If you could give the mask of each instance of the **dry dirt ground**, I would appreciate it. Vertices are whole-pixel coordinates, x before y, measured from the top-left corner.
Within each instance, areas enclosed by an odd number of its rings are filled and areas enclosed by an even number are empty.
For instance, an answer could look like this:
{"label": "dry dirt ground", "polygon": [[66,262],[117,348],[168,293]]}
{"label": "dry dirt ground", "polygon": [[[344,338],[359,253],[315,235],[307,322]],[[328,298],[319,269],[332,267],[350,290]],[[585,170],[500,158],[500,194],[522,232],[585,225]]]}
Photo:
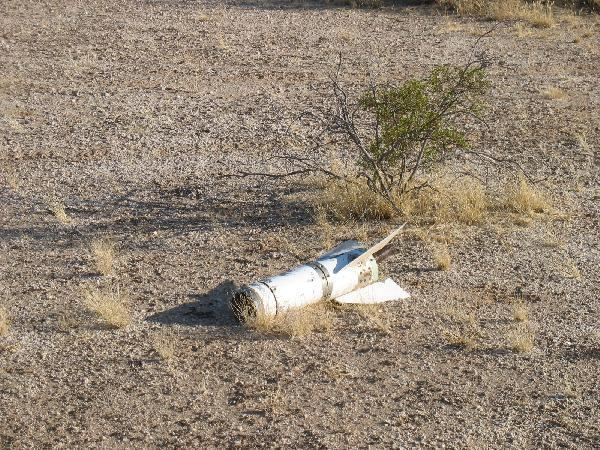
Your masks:
{"label": "dry dirt ground", "polygon": [[[428,241],[407,236],[399,241],[402,252],[385,264],[385,271],[413,294],[409,301],[386,306],[366,319],[351,308],[335,312],[332,330],[294,339],[257,333],[237,324],[214,289],[226,288],[228,281],[247,282],[317,256],[328,240],[359,236],[372,242],[392,227],[392,223],[343,224],[324,230],[305,200],[307,186],[294,179],[219,178],[244,164],[263,171],[262,157],[278,151],[279,138],[295,115],[321,105],[340,51],[346,62],[342,78],[355,87],[362,86],[370,69],[387,81],[422,75],[436,63],[464,63],[477,37],[493,23],[449,16],[432,7],[403,7],[368,10],[286,3],[185,1],[3,1],[0,7],[0,301],[10,320],[8,333],[0,337],[0,447],[120,447],[513,447],[598,447],[600,440],[599,160],[600,132],[600,29],[597,18],[566,16],[547,31],[505,21],[480,43],[491,58],[490,131],[477,145],[496,156],[516,159],[541,185],[561,213],[516,224],[507,217],[452,230],[450,270],[435,271]],[[121,329],[109,329],[85,310],[83,293],[92,286],[117,291],[128,297],[132,323]],[[90,259],[90,241],[107,236],[118,244],[118,264],[114,275],[98,276]],[[511,335],[520,328],[534,337],[533,350],[518,354],[511,349]],[[519,324],[512,319],[514,301],[526,302],[530,321]],[[70,223],[63,223],[48,210],[54,201],[64,204]],[[561,88],[564,98],[548,98],[547,87]],[[157,353],[157,338],[167,350],[166,360]],[[420,233],[445,233],[440,226]]]}

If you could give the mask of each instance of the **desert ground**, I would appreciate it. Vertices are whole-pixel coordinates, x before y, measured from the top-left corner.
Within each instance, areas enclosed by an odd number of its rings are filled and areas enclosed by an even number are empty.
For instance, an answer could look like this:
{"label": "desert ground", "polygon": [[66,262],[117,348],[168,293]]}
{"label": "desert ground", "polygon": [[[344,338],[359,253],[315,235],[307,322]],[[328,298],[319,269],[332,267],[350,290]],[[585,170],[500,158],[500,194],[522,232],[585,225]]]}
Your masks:
{"label": "desert ground", "polygon": [[[215,448],[230,447],[361,448],[450,447],[459,448],[597,448],[600,443],[600,23],[597,16],[558,11],[552,28],[540,28],[518,21],[495,22],[450,14],[433,5],[365,9],[327,4],[247,1],[2,1],[0,5],[0,308],[0,448]],[[553,206],[550,213],[522,215],[491,210],[479,224],[425,223],[401,217],[378,221],[328,221],[314,214],[320,185],[302,178],[234,177],[239,169],[271,172],[268,156],[281,153],[289,126],[299,114],[322,107],[341,53],[343,58],[342,81],[358,92],[374,72],[380,81],[397,82],[421,76],[437,64],[463,64],[479,36],[494,28],[478,45],[490,57],[487,129],[474,144],[497,158],[517,162]],[[373,244],[405,219],[408,230],[396,241],[401,251],[383,264],[384,271],[412,294],[411,299],[367,309],[329,306],[317,316],[319,329],[289,334],[252,329],[235,321],[223,294],[235,283],[246,283],[311,260],[340,240],[354,238]],[[90,310],[90,292],[106,292],[125,305],[124,319],[111,324]],[[115,246],[104,275],[91,244],[100,239]],[[491,165],[484,170],[494,187],[514,175],[515,167]],[[296,138],[294,147],[300,154],[308,148]],[[446,262],[434,251],[443,242]]]}

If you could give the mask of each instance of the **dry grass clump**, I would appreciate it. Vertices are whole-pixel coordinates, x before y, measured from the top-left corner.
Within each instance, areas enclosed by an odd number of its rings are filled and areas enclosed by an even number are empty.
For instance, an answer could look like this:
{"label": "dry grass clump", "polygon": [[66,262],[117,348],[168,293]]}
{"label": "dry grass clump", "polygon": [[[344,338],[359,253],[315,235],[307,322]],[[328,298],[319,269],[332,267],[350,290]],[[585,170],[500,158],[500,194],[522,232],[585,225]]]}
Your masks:
{"label": "dry grass clump", "polygon": [[446,271],[450,269],[451,263],[451,256],[448,247],[445,243],[441,245],[434,245],[432,255],[435,267],[439,270]]}
{"label": "dry grass clump", "polygon": [[366,185],[342,182],[337,180],[331,180],[319,186],[321,189],[312,201],[313,206],[318,215],[324,215],[336,221],[369,220],[385,220],[399,216],[417,223],[460,223],[470,225],[476,225],[484,222],[488,213],[489,203],[488,196],[483,186],[479,183],[468,181],[457,182],[450,177],[445,176],[431,182],[430,187],[412,191],[396,199],[397,210],[392,205],[370,190]]}
{"label": "dry grass clump", "polygon": [[554,100],[561,100],[565,98],[566,98],[566,93],[561,89],[557,87],[550,86],[546,88],[545,88],[542,93],[544,97],[544,98]]}
{"label": "dry grass clump", "polygon": [[483,186],[479,183],[468,181],[458,182],[448,177],[443,177],[431,183],[431,188],[413,192],[403,198],[400,206],[406,218],[410,218],[417,223],[434,223],[438,224],[449,223],[459,223],[469,225],[475,225],[482,224],[487,217],[489,205],[488,196]]}
{"label": "dry grass clump", "polygon": [[506,191],[506,199],[505,203],[506,207],[515,212],[520,214],[531,215],[534,213],[542,213],[550,211],[550,203],[546,196],[540,191],[531,186],[524,178],[520,178],[517,183],[508,185]]}
{"label": "dry grass clump", "polygon": [[514,320],[520,322],[524,322],[528,321],[529,317],[529,311],[526,304],[523,300],[518,300],[513,304],[512,313]]}
{"label": "dry grass clump", "polygon": [[532,330],[528,327],[524,325],[521,325],[511,331],[508,336],[509,345],[512,350],[517,353],[528,353],[533,349],[534,345],[534,334]]}
{"label": "dry grass clump", "polygon": [[4,336],[4,335],[8,334],[9,328],[10,328],[10,324],[8,314],[6,310],[2,307],[0,307],[0,336]]}
{"label": "dry grass clump", "polygon": [[574,261],[570,258],[567,258],[562,266],[561,272],[563,276],[567,277],[572,279],[581,280],[582,276],[581,272]]}
{"label": "dry grass clump", "polygon": [[549,28],[555,24],[552,2],[535,1],[531,2],[526,2],[522,0],[437,0],[438,4],[451,8],[461,15],[471,15],[499,21],[508,20],[522,20],[534,26],[542,28]]}
{"label": "dry grass clump", "polygon": [[94,239],[91,244],[91,250],[94,262],[95,269],[102,275],[106,276],[114,273],[115,259],[115,243],[107,239]]}
{"label": "dry grass clump", "polygon": [[449,345],[469,350],[477,347],[481,336],[481,331],[474,306],[466,303],[469,299],[459,292],[449,292],[449,295],[456,295],[454,299],[444,303],[441,309],[441,317],[445,319],[446,325],[442,330],[443,336]]}
{"label": "dry grass clump", "polygon": [[482,185],[477,183],[466,183],[456,187],[451,191],[454,208],[454,213],[457,221],[468,225],[481,224],[484,220],[486,216],[488,205],[487,195]]}
{"label": "dry grass clump", "polygon": [[122,328],[126,326],[131,322],[131,318],[129,310],[126,304],[126,299],[119,289],[113,291],[105,292],[98,289],[90,289],[84,293],[84,305],[110,327],[115,328]]}
{"label": "dry grass clump", "polygon": [[71,222],[71,218],[67,215],[64,204],[57,200],[50,200],[47,205],[49,211],[63,224],[67,224]]}
{"label": "dry grass clump", "polygon": [[366,184],[358,183],[357,184],[338,180],[328,180],[320,185],[321,190],[318,196],[314,199],[313,204],[316,209],[320,209],[335,220],[342,221],[358,219],[359,220],[378,220],[389,219],[393,217],[397,214],[392,205],[391,205],[369,189]]}
{"label": "dry grass clump", "polygon": [[467,350],[471,350],[477,348],[478,342],[478,338],[477,334],[470,329],[466,328],[462,328],[464,329],[454,330],[448,329],[444,330],[444,336],[449,345],[456,347],[463,348]]}
{"label": "dry grass clump", "polygon": [[153,348],[158,355],[162,360],[169,360],[173,358],[175,354],[175,341],[172,335],[166,333],[155,337],[153,341]]}
{"label": "dry grass clump", "polygon": [[18,191],[19,189],[19,180],[16,173],[14,169],[13,169],[8,168],[3,171],[0,171],[0,175],[2,175],[5,179],[7,185],[14,191]]}
{"label": "dry grass clump", "polygon": [[263,334],[271,334],[288,336],[293,339],[307,336],[316,332],[326,333],[331,331],[333,327],[333,314],[324,304],[320,303],[302,308],[289,310],[278,314],[274,316],[267,315],[260,311],[254,312],[249,309],[245,309],[239,313],[242,322],[251,329]]}

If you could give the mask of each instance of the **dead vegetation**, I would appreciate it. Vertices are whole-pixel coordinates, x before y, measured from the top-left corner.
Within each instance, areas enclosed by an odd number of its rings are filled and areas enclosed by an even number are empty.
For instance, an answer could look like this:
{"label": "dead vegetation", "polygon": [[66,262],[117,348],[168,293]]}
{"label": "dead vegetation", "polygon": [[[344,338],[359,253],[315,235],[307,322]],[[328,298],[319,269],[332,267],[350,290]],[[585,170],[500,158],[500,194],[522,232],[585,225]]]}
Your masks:
{"label": "dead vegetation", "polygon": [[561,89],[557,87],[552,86],[548,86],[550,87],[545,88],[542,93],[544,97],[544,98],[554,100],[561,100],[566,98],[566,93]]}
{"label": "dead vegetation", "polygon": [[388,314],[384,311],[384,306],[379,304],[368,304],[364,305],[351,305],[350,307],[355,310],[359,317],[370,326],[381,333],[388,334],[391,332],[391,325]]}
{"label": "dead vegetation", "polygon": [[550,202],[546,194],[532,186],[522,177],[515,183],[510,183],[506,186],[505,193],[505,206],[510,210],[516,213],[527,216],[531,216],[535,213],[546,213],[551,211]]}
{"label": "dead vegetation", "polygon": [[116,255],[114,242],[108,239],[103,238],[101,239],[94,239],[91,244],[91,251],[95,270],[100,274],[106,276],[113,274],[115,269],[115,259]]}
{"label": "dead vegetation", "polygon": [[397,215],[395,210],[390,203],[386,201],[380,196],[373,192],[364,184],[348,183],[342,180],[325,180],[320,185],[321,189],[318,194],[312,200],[313,206],[327,216],[337,222],[353,220],[380,220],[391,219]]}
{"label": "dead vegetation", "polygon": [[528,321],[529,317],[529,310],[526,303],[523,299],[518,299],[513,303],[512,314],[514,320],[520,322],[524,322]]}
{"label": "dead vegetation", "polygon": [[161,359],[167,361],[172,359],[175,355],[175,348],[176,344],[175,339],[173,335],[169,333],[161,333],[154,337],[153,342],[153,349],[158,355]]}
{"label": "dead vegetation", "polygon": [[8,314],[5,308],[1,307],[0,308],[0,336],[4,336],[4,335],[8,334],[9,328],[10,328],[10,324]]}
{"label": "dead vegetation", "polygon": [[481,335],[481,331],[477,316],[477,312],[467,297],[458,292],[449,292],[450,300],[444,301],[440,310],[440,315],[444,323],[442,330],[442,335],[447,343],[451,346],[470,350],[478,347]]}
{"label": "dead vegetation", "polygon": [[492,0],[438,0],[438,4],[452,9],[461,15],[476,16],[485,18],[491,20],[501,21],[516,20],[523,21],[533,26],[541,28],[547,28],[552,27],[555,23],[555,19],[553,7],[553,2],[536,1],[528,2],[521,0],[504,0],[500,1]]}
{"label": "dead vegetation", "polygon": [[451,256],[449,252],[448,246],[445,244],[434,244],[433,246],[432,255],[435,268],[442,271],[446,271],[450,269],[451,263]]}
{"label": "dead vegetation", "polygon": [[477,181],[453,178],[449,176],[438,176],[430,182],[430,187],[411,192],[397,198],[398,212],[379,196],[370,191],[366,186],[354,185],[347,185],[344,181],[332,180],[322,183],[310,200],[319,223],[331,222],[336,223],[359,221],[399,219],[417,225],[441,225],[448,224],[474,226],[480,226],[510,214],[516,215],[517,222],[529,225],[536,214],[549,213],[553,212],[548,195],[543,191],[533,186],[523,177],[508,181],[503,185],[493,185],[485,186]]}
{"label": "dead vegetation", "polygon": [[12,168],[5,168],[4,170],[0,171],[0,175],[5,179],[6,185],[10,187],[13,191],[18,192],[20,184],[16,171]]}
{"label": "dead vegetation", "polygon": [[84,304],[88,310],[94,314],[103,322],[108,326],[112,328],[122,328],[128,325],[131,321],[131,316],[127,304],[127,299],[122,293],[119,288],[108,290],[102,290],[98,288],[91,288],[84,292]]}
{"label": "dead vegetation", "polygon": [[273,316],[268,315],[261,311],[254,311],[244,308],[239,314],[242,322],[249,328],[262,334],[287,336],[292,339],[301,338],[317,332],[320,333],[327,333],[333,330],[333,315],[331,310],[323,302],[300,309],[292,309],[285,312],[281,312]]}
{"label": "dead vegetation", "polygon": [[517,326],[510,331],[508,335],[508,340],[510,349],[517,353],[528,353],[534,348],[534,343],[535,335],[531,327],[524,323]]}
{"label": "dead vegetation", "polygon": [[48,200],[47,205],[49,211],[57,220],[63,224],[67,224],[71,223],[72,219],[68,215],[66,212],[65,205],[57,199]]}

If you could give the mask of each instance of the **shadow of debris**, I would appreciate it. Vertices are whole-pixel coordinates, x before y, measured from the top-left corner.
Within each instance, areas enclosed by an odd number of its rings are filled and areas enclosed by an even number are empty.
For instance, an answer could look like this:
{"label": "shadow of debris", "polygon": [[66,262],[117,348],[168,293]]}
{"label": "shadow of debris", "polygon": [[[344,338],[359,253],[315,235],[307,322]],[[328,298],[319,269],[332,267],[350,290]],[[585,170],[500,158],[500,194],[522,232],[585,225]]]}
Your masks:
{"label": "shadow of debris", "polygon": [[600,360],[600,347],[595,347],[579,346],[574,348],[570,348],[564,352],[565,358],[569,361],[583,361]]}
{"label": "shadow of debris", "polygon": [[195,300],[175,307],[148,317],[147,321],[168,325],[205,326],[213,326],[224,327],[237,326],[238,322],[235,318],[229,305],[229,300],[234,291],[240,286],[231,280],[227,280],[206,293],[198,295],[191,295]]}
{"label": "shadow of debris", "polygon": [[207,232],[215,229],[252,227],[266,230],[289,225],[303,225],[314,221],[306,204],[299,201],[289,201],[283,198],[286,193],[284,189],[270,189],[265,185],[258,188],[246,188],[242,194],[239,189],[212,189],[206,186],[168,189],[133,189],[123,194],[101,199],[71,199],[67,204],[67,212],[73,220],[72,224],[62,225],[53,221],[15,228],[4,227],[0,232],[0,240],[12,241],[20,239],[24,235],[33,240],[67,246],[86,240],[91,236],[109,234],[115,237],[150,234],[156,231],[167,231],[175,235],[193,232]]}

